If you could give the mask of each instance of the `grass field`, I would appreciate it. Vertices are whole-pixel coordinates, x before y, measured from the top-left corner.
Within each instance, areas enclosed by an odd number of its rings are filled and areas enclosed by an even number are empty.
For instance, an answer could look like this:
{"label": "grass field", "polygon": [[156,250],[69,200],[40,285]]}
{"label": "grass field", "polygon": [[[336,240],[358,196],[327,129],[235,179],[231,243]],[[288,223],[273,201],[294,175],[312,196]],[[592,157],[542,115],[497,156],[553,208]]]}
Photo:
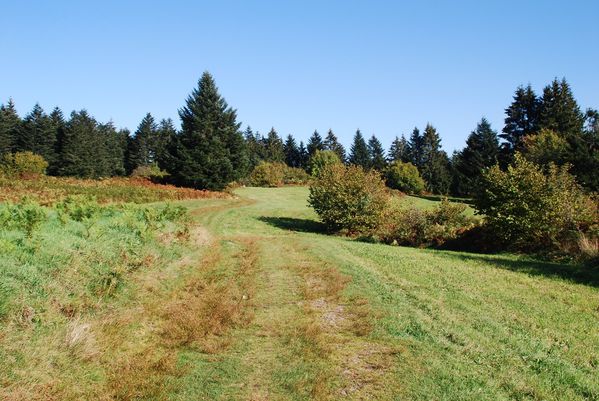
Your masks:
{"label": "grass field", "polygon": [[[0,399],[205,400],[599,400],[599,282],[594,275],[571,266],[533,261],[510,255],[480,255],[369,244],[324,234],[313,211],[306,206],[307,189],[302,187],[273,188],[240,188],[236,198],[180,201],[190,209],[194,222],[187,239],[179,241],[164,233],[147,238],[139,252],[140,266],[128,272],[121,287],[109,296],[97,296],[82,279],[91,266],[75,263],[80,255],[103,255],[111,261],[116,244],[132,234],[95,238],[96,244],[83,241],[74,233],[54,243],[49,237],[54,227],[43,226],[38,240],[45,246],[42,254],[33,249],[16,258],[11,249],[11,265],[0,270],[0,283],[20,284],[20,291],[4,292],[5,304],[10,306],[0,330]],[[405,197],[404,201],[425,207],[433,202]],[[59,250],[72,253],[70,258],[57,262]],[[57,263],[53,269],[43,269],[49,260]]]}

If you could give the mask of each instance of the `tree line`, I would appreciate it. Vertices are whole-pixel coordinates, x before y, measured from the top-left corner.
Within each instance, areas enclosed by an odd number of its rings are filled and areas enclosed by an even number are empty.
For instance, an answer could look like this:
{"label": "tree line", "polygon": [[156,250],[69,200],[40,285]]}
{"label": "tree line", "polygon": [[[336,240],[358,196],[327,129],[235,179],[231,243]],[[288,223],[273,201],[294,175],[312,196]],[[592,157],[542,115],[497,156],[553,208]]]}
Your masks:
{"label": "tree line", "polygon": [[85,110],[73,111],[67,120],[57,107],[48,115],[37,103],[31,112],[21,119],[12,100],[0,107],[0,154],[29,151],[42,156],[49,163],[48,174],[60,176],[97,177],[129,175],[141,167],[156,166],[168,173],[170,181],[178,185],[207,189],[222,189],[229,183],[245,177],[261,162],[280,162],[296,168],[309,169],[310,159],[318,151],[332,151],[343,162],[382,172],[393,162],[409,163],[416,167],[425,182],[427,192],[468,196],[476,192],[483,170],[498,164],[504,169],[512,162],[517,152],[541,166],[570,164],[572,173],[583,186],[595,192],[599,187],[599,113],[592,109],[582,112],[567,81],[556,79],[544,88],[540,96],[529,86],[516,88],[512,103],[506,109],[505,125],[499,134],[484,117],[467,138],[465,147],[449,156],[442,148],[440,135],[433,125],[427,124],[423,130],[415,127],[409,136],[395,137],[387,151],[375,134],[366,139],[360,130],[356,131],[350,149],[346,150],[331,129],[323,138],[316,130],[305,144],[289,134],[283,139],[273,127],[265,136],[248,127],[242,132],[236,113],[220,94],[212,76],[205,72],[179,112],[181,129],[177,130],[172,119],[157,120],[148,112],[132,135],[127,129],[116,129],[112,122],[99,123]]}

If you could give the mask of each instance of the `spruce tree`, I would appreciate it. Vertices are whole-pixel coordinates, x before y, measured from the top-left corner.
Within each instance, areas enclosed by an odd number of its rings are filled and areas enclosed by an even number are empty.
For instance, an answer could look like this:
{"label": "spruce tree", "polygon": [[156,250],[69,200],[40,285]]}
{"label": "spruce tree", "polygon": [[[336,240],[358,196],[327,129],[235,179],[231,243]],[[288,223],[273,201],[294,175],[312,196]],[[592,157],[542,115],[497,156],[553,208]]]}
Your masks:
{"label": "spruce tree", "polygon": [[36,104],[30,113],[24,118],[23,123],[15,142],[14,150],[18,152],[23,152],[28,151],[42,156],[50,165],[54,166],[57,160],[56,147],[56,130],[52,123],[52,119],[45,113],[40,105]]}
{"label": "spruce tree", "polygon": [[158,128],[153,116],[149,113],[147,113],[139,124],[134,136],[128,139],[127,156],[126,168],[129,174],[139,167],[152,165],[156,162],[156,158],[158,137]]}
{"label": "spruce tree", "polygon": [[373,134],[369,140],[367,145],[368,149],[368,153],[370,162],[369,163],[370,167],[380,172],[384,170],[386,166],[386,161],[384,149],[381,143],[375,135]]}
{"label": "spruce tree", "polygon": [[467,140],[465,148],[454,157],[453,165],[455,169],[457,182],[455,184],[455,190],[460,195],[473,195],[479,185],[482,174],[485,169],[497,164],[499,153],[499,145],[497,132],[492,129],[490,123],[483,117],[474,131],[472,131]]}
{"label": "spruce tree", "polygon": [[209,72],[204,72],[197,86],[187,99],[186,104],[179,112],[182,123],[182,130],[169,145],[167,169],[176,184],[202,189],[221,190],[229,183],[242,177],[247,173],[248,159],[243,137],[239,129],[240,125],[237,121],[236,111],[228,106],[224,98],[220,95],[213,79]]}
{"label": "spruce tree", "polygon": [[105,124],[99,124],[97,128],[97,137],[101,140],[99,150],[97,157],[98,161],[95,174],[97,176],[122,176],[126,174],[125,163],[125,156],[129,134],[129,130],[123,130],[117,131],[112,121]]}
{"label": "spruce tree", "polygon": [[60,175],[67,176],[90,177],[99,177],[103,169],[104,145],[102,139],[98,133],[98,124],[95,119],[88,114],[86,110],[82,110],[78,112],[73,111],[68,122],[65,125],[64,135],[60,157],[60,167],[58,171]]}
{"label": "spruce tree", "polygon": [[323,146],[324,150],[328,150],[332,151],[338,155],[340,162],[345,162],[346,158],[345,149],[331,129],[330,128],[324,141]]}
{"label": "spruce tree", "polygon": [[64,139],[65,121],[64,116],[59,107],[55,107],[49,117],[56,137],[55,146],[54,151],[55,149],[56,158],[53,163],[49,164],[48,170],[48,174],[53,175],[58,175],[59,173],[61,157],[63,143]]}
{"label": "spruce tree", "polygon": [[423,164],[423,139],[418,128],[416,126],[413,130],[408,143],[407,153],[409,157],[408,161],[415,165],[421,171]]}
{"label": "spruce tree", "polygon": [[294,137],[289,133],[284,144],[285,161],[288,166],[296,168],[302,168],[302,162],[299,148]]}
{"label": "spruce tree", "polygon": [[358,128],[354,137],[352,145],[350,149],[349,163],[355,165],[360,166],[366,169],[370,168],[370,158],[367,145],[362,134]]}
{"label": "spruce tree", "polygon": [[177,133],[173,120],[169,118],[160,120],[156,133],[156,137],[154,145],[155,151],[155,161],[160,169],[166,170],[167,156],[167,149],[169,144],[175,137]]}
{"label": "spruce tree", "polygon": [[512,161],[514,153],[522,150],[522,141],[525,136],[535,134],[539,129],[539,116],[540,102],[530,84],[526,87],[518,87],[514,95],[511,105],[505,110],[506,116],[505,121],[505,125],[499,137],[505,141],[502,147],[502,154],[503,164],[506,165]]}
{"label": "spruce tree", "polygon": [[0,106],[0,155],[7,153],[13,152],[16,140],[19,135],[22,123],[21,119],[17,112],[13,101],[9,98],[8,104]]}
{"label": "spruce tree", "polygon": [[578,136],[582,133],[584,124],[584,116],[575,100],[569,85],[564,78],[560,81],[554,79],[551,84],[544,88],[540,104],[539,121],[539,128],[549,129],[566,138]]}
{"label": "spruce tree", "polygon": [[427,124],[421,138],[422,142],[422,163],[421,174],[427,185],[427,189],[431,192],[444,194],[448,192],[451,182],[451,178],[449,166],[449,159],[447,155],[441,148],[441,139],[435,128],[431,124]]}
{"label": "spruce tree", "polygon": [[248,157],[249,166],[249,170],[253,170],[253,168],[259,164],[264,158],[264,149],[263,142],[260,137],[259,132],[254,133],[249,125],[244,132],[244,137],[246,145]]}
{"label": "spruce tree", "polygon": [[309,167],[309,161],[310,157],[306,147],[305,146],[303,142],[304,141],[300,141],[299,148],[299,153],[300,167],[305,170],[307,171]]}
{"label": "spruce tree", "polygon": [[322,139],[322,138],[319,133],[315,130],[313,134],[310,137],[308,142],[307,147],[308,156],[310,157],[315,154],[316,150],[324,150],[324,145]]}
{"label": "spruce tree", "polygon": [[284,146],[282,140],[273,126],[269,132],[267,136],[263,139],[264,143],[265,156],[264,159],[269,162],[278,162],[283,163],[285,160]]}
{"label": "spruce tree", "polygon": [[411,161],[409,153],[409,146],[406,138],[402,135],[401,139],[396,136],[391,145],[389,150],[387,159],[389,163],[396,161],[400,161],[405,163]]}

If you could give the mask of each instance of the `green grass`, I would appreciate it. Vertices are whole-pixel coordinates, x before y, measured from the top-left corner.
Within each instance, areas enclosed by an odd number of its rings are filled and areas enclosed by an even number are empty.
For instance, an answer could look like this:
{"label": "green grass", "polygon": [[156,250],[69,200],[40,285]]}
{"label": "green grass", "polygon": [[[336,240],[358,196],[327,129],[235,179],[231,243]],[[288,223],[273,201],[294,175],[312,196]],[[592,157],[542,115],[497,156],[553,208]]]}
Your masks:
{"label": "green grass", "polygon": [[[32,370],[28,377],[19,369],[0,367],[0,382],[8,399],[19,399],[18,387],[35,389],[39,399],[69,399],[86,398],[208,400],[593,400],[599,399],[599,283],[594,274],[580,271],[574,266],[541,262],[512,255],[481,255],[370,244],[325,234],[313,211],[307,205],[307,189],[299,187],[273,188],[239,188],[236,199],[186,200],[198,227],[187,245],[181,243],[175,250],[155,248],[162,261],[132,274],[123,290],[94,310],[82,311],[77,319],[90,323],[98,354],[90,356],[67,349],[60,334],[71,319],[40,321],[20,334],[11,322],[0,330],[1,358]],[[38,283],[55,283],[65,280],[59,267],[29,283],[28,288],[40,292],[38,308],[53,309],[46,285],[37,290]],[[432,207],[435,201],[418,198],[400,198],[421,207]],[[193,340],[173,342],[175,329],[187,330]],[[8,275],[28,267],[15,262]],[[185,314],[185,309],[206,311],[195,315]],[[71,248],[77,241],[67,238],[64,247]],[[53,377],[43,374],[52,365]],[[3,321],[14,322],[14,313]],[[188,305],[178,312],[177,305]]]}

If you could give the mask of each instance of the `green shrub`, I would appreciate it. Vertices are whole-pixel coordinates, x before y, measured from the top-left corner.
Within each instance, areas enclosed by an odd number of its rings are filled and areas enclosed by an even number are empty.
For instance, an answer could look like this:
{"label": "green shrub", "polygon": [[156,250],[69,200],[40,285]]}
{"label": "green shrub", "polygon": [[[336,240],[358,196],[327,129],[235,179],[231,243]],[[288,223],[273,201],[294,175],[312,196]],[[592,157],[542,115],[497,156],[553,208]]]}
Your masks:
{"label": "green shrub", "polygon": [[28,151],[26,152],[8,153],[3,156],[0,162],[0,172],[8,176],[17,176],[23,178],[30,178],[42,175],[44,175],[47,167],[48,167],[48,162],[41,156]]}
{"label": "green shrub", "polygon": [[47,219],[47,210],[38,204],[27,199],[23,199],[21,203],[17,204],[9,204],[0,210],[0,228],[22,230],[28,238],[32,237],[34,231]]}
{"label": "green shrub", "polygon": [[312,183],[310,187],[309,204],[313,207],[329,230],[344,230],[351,234],[365,233],[374,229],[379,225],[389,203],[389,197],[385,186],[378,173],[372,171],[368,172],[357,166],[346,166],[340,163],[336,163],[327,166],[322,169]]}
{"label": "green shrub", "polygon": [[386,243],[421,247],[426,246],[441,246],[446,242],[456,238],[475,224],[475,219],[465,216],[466,205],[459,203],[454,203],[445,198],[434,208],[430,210],[424,210],[413,207],[403,208],[398,208],[390,212],[385,221],[375,233]]}
{"label": "green shrub", "polygon": [[310,158],[309,165],[309,170],[312,176],[316,177],[328,166],[335,164],[340,164],[341,162],[338,155],[334,152],[329,150],[316,150],[315,154]]}
{"label": "green shrub", "polygon": [[268,162],[262,162],[256,166],[250,175],[249,179],[250,185],[258,187],[277,187],[282,186],[287,166],[285,164],[276,162],[272,163]]}
{"label": "green shrub", "polygon": [[162,179],[168,176],[170,174],[160,169],[155,163],[150,165],[142,166],[137,167],[131,174],[131,177],[140,178],[145,178],[153,180]]}
{"label": "green shrub", "polygon": [[310,181],[310,177],[306,171],[300,168],[296,168],[285,166],[284,172],[283,183],[286,185],[305,185]]}
{"label": "green shrub", "polygon": [[475,198],[475,205],[479,213],[484,215],[487,223],[500,241],[510,248],[548,252],[572,252],[577,249],[580,236],[584,235],[591,239],[597,238],[598,215],[597,200],[585,195],[572,176],[568,172],[567,166],[560,167],[550,164],[546,173],[537,165],[527,160],[522,155],[517,154],[513,165],[509,166],[507,171],[502,171],[497,167],[493,167],[483,175],[483,189]]}
{"label": "green shrub", "polygon": [[406,163],[399,161],[395,161],[386,169],[385,174],[386,182],[389,187],[410,194],[420,194],[425,188],[425,182],[421,177],[417,167],[410,163]]}

